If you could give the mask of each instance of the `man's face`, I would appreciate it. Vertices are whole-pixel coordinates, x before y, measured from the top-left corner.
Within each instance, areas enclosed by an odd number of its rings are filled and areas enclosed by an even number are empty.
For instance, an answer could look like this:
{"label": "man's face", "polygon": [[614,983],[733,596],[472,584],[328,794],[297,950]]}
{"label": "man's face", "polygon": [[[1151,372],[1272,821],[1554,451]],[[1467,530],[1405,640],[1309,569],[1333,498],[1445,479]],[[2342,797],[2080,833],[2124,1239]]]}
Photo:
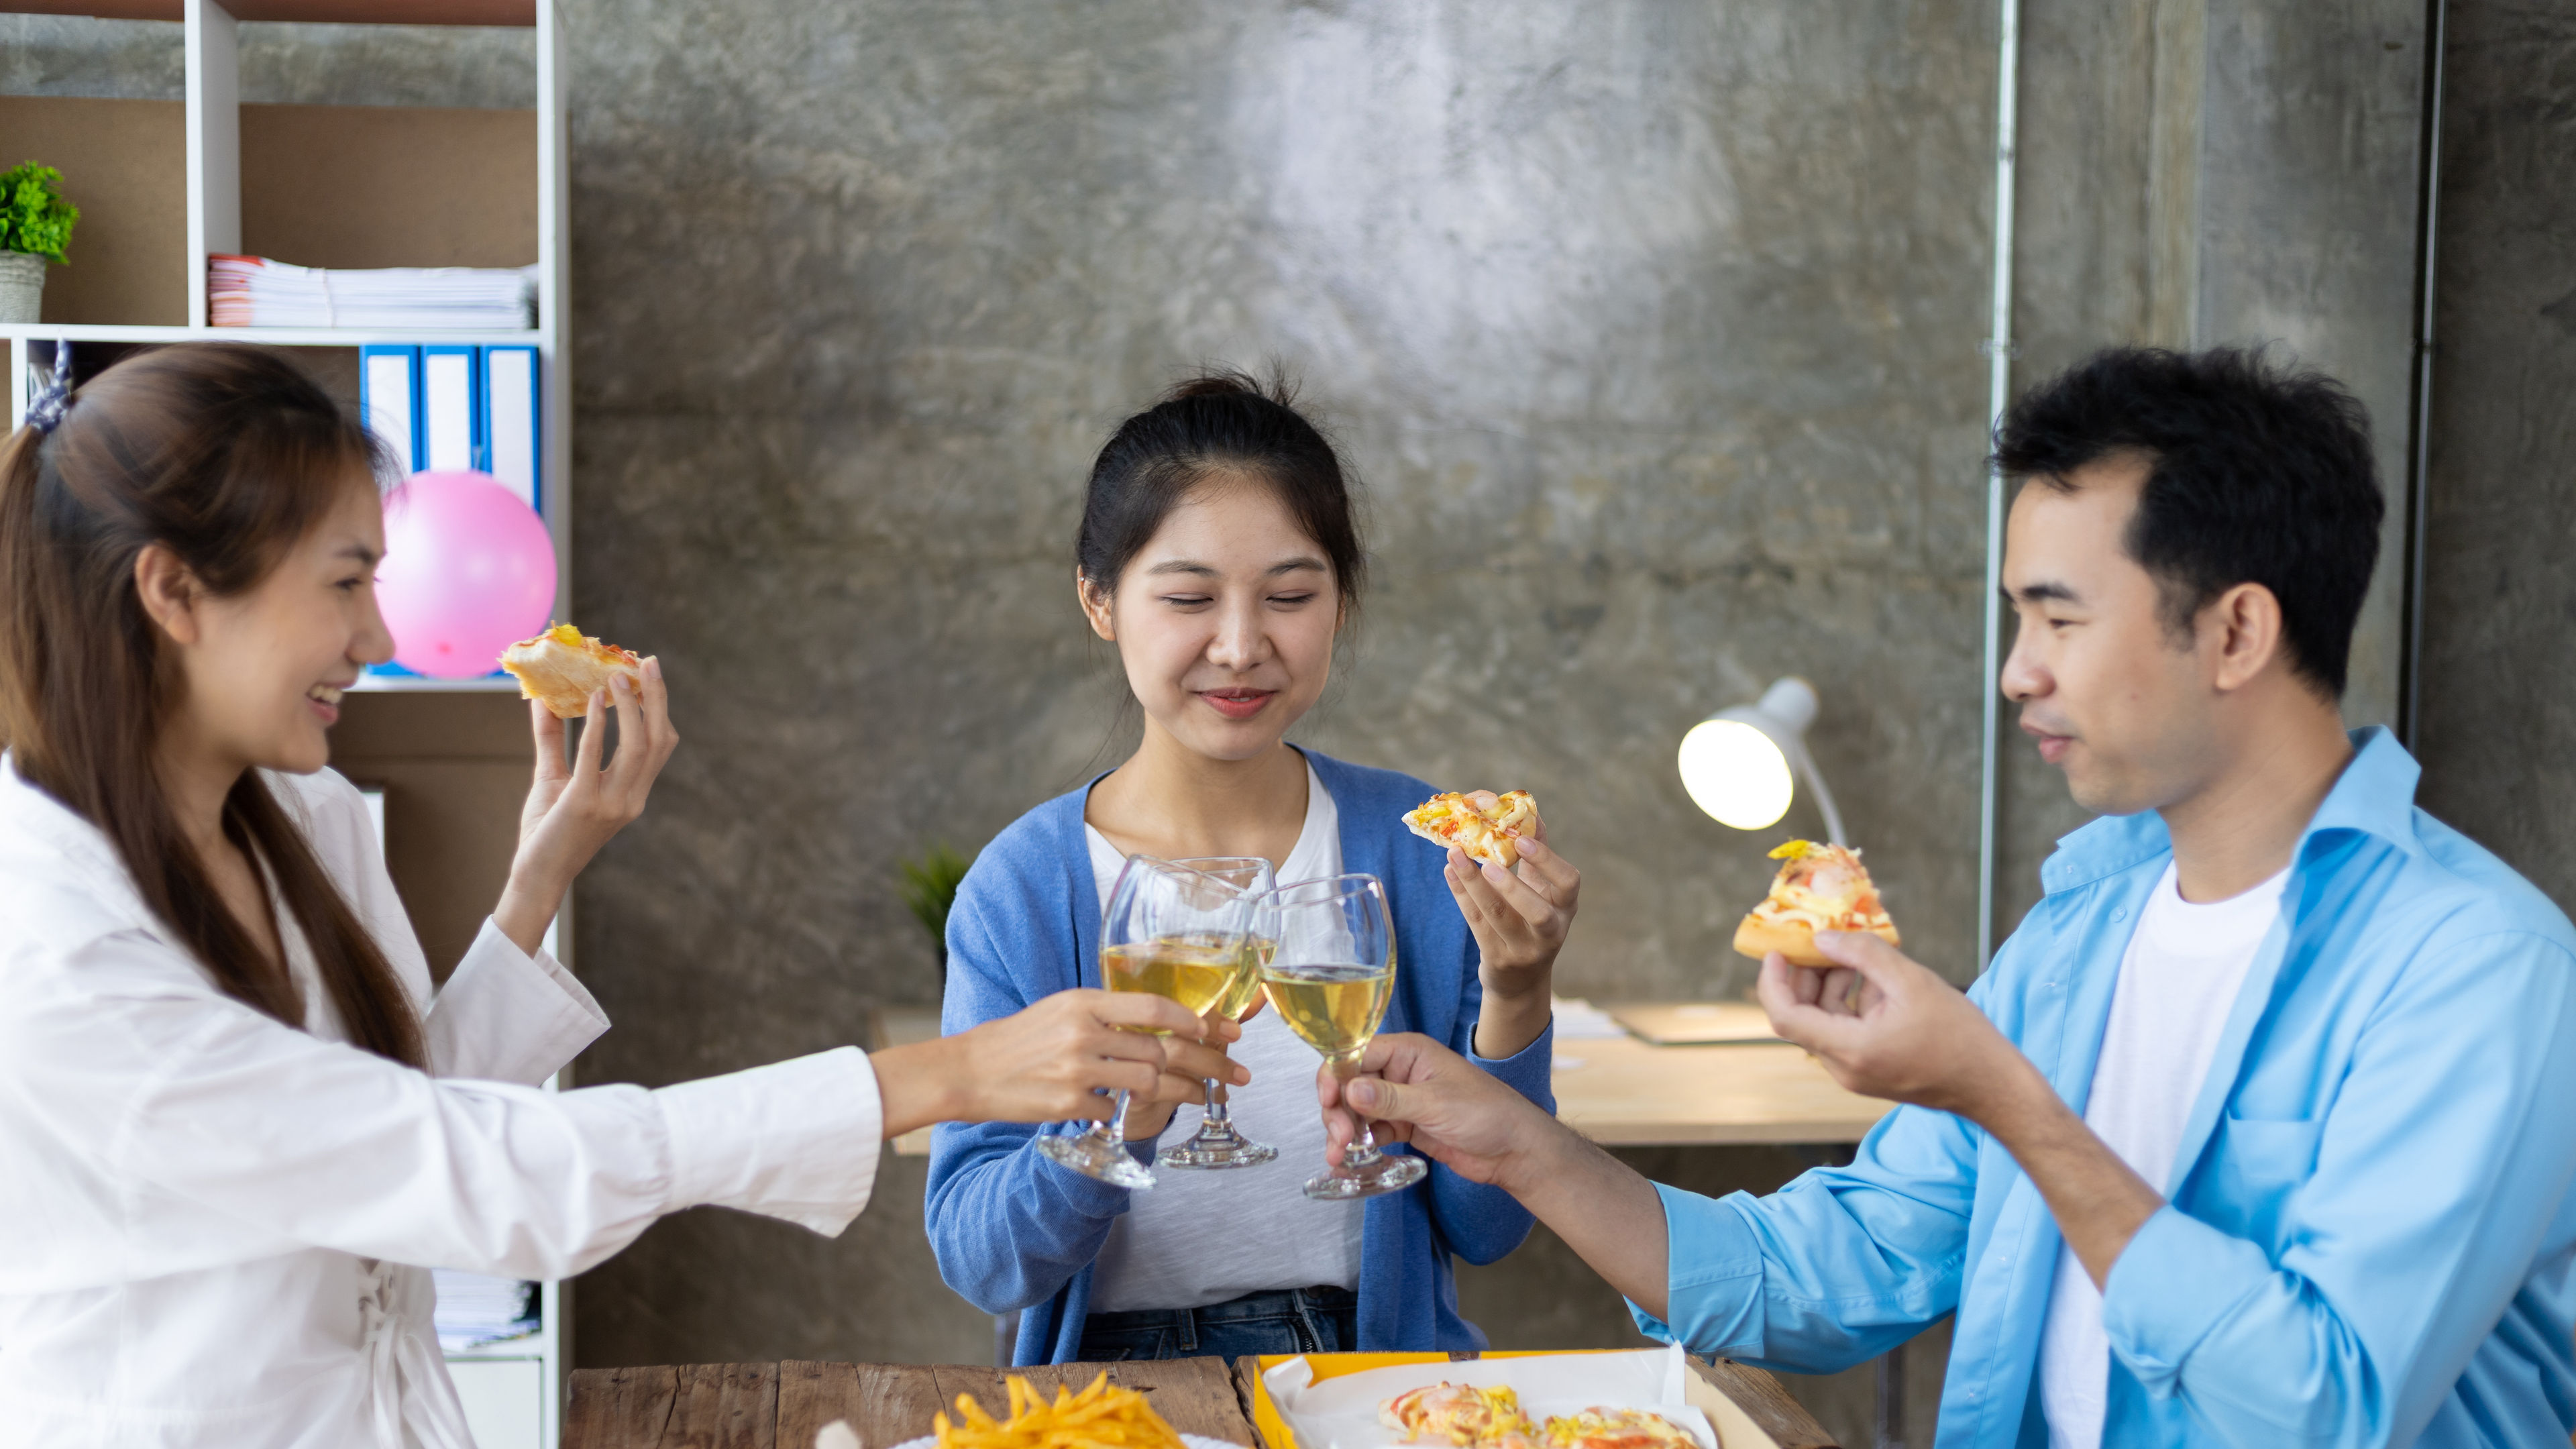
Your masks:
{"label": "man's face", "polygon": [[2035,480],[2023,486],[2008,518],[2003,587],[2018,624],[1999,683],[2007,697],[2021,705],[2020,727],[2038,742],[2042,758],[2062,769],[2076,803],[2099,814],[2128,814],[2185,799],[2220,764],[2214,736],[2216,700],[2209,651],[2168,631],[2161,615],[2159,583],[2125,550],[2124,539],[2148,471],[2145,460],[2123,457],[2100,461],[2070,473],[2071,492]]}

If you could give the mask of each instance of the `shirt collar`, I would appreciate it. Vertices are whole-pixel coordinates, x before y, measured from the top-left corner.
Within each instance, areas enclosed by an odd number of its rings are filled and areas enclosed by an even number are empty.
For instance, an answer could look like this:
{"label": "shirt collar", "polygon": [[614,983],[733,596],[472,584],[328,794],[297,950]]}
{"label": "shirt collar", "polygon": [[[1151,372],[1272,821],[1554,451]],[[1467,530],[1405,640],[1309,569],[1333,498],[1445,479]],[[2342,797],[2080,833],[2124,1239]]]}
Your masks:
{"label": "shirt collar", "polygon": [[[2422,767],[2385,727],[2370,726],[2347,732],[2356,752],[2311,820],[2292,858],[2294,864],[2305,855],[2308,841],[2327,831],[2350,831],[2376,836],[2411,854],[2423,853],[2415,828],[2413,802]],[[2081,886],[2170,854],[2171,840],[2160,814],[2151,810],[2131,815],[2100,817],[2061,839],[2041,870],[2043,890],[2050,895]]]}

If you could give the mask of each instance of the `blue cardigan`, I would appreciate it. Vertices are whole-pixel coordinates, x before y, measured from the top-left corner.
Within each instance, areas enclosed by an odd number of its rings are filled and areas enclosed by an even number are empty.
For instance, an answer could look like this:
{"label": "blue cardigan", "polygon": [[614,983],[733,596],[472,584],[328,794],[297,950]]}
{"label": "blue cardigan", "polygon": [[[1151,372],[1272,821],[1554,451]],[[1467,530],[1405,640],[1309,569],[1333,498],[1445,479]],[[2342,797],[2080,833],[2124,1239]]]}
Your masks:
{"label": "blue cardigan", "polygon": [[[1086,1316],[1093,1261],[1130,1193],[1064,1169],[1028,1148],[1036,1133],[1078,1130],[1067,1124],[946,1124],[936,1128],[924,1208],[928,1234],[948,1286],[989,1313],[1023,1310],[1014,1358],[1019,1365],[1073,1360]],[[1084,830],[1088,785],[1025,813],[984,849],[960,886],[946,926],[949,959],[942,1031],[953,1034],[1019,1010],[1058,990],[1098,985],[1099,899]],[[1471,1045],[1481,995],[1476,947],[1442,876],[1443,854],[1402,829],[1399,817],[1432,793],[1430,786],[1400,773],[1351,765],[1305,751],[1339,812],[1344,870],[1378,875],[1388,886],[1400,970],[1384,1030],[1421,1032],[1443,1041],[1551,1113],[1552,1025],[1518,1055],[1497,1062],[1475,1057]],[[1497,1260],[1524,1241],[1533,1219],[1507,1193],[1468,1181],[1435,1163],[1423,1185],[1366,1200],[1357,1315],[1360,1350],[1481,1350],[1485,1336],[1458,1314],[1450,1256],[1481,1265]],[[1155,1145],[1138,1141],[1130,1149],[1147,1161]]]}

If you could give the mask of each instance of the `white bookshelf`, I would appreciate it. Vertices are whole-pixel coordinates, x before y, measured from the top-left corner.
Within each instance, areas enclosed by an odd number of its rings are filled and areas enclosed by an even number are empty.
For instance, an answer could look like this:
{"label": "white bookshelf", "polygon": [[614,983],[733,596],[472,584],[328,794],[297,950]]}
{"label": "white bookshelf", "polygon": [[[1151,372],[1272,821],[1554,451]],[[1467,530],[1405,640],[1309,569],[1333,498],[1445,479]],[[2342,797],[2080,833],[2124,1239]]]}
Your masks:
{"label": "white bookshelf", "polygon": [[[300,348],[351,349],[378,343],[534,344],[541,356],[542,508],[559,560],[555,617],[570,617],[571,396],[567,324],[569,305],[568,181],[560,19],[553,0],[232,0],[115,0],[109,4],[63,0],[0,0],[0,12],[101,14],[182,22],[185,51],[185,322],[164,325],[113,320],[0,324],[9,352],[4,392],[12,431],[24,421],[38,342],[174,345],[222,341]],[[523,331],[221,328],[208,325],[206,256],[243,251],[242,129],[238,58],[241,23],[263,20],[322,20],[355,23],[533,25],[535,35],[538,325]],[[541,1329],[534,1335],[447,1356],[481,1449],[557,1449],[569,1352],[567,1285],[548,1281],[540,1286]],[[516,693],[515,682],[369,676],[359,688],[395,694]],[[309,263],[282,244],[263,248],[280,261]],[[76,228],[71,254],[77,267],[85,234]],[[80,177],[67,174],[66,190],[79,201]],[[393,264],[440,265],[434,258]]]}
{"label": "white bookshelf", "polygon": [[[555,617],[570,617],[573,560],[569,549],[570,445],[568,177],[560,21],[553,0],[408,0],[397,5],[358,0],[237,0],[231,9],[215,0],[176,0],[168,18],[183,20],[185,49],[187,323],[183,325],[137,325],[108,322],[0,324],[11,351],[6,387],[10,427],[22,424],[28,400],[33,341],[157,344],[215,341],[355,349],[369,343],[535,344],[541,356],[544,515],[554,539],[559,563]],[[224,328],[209,326],[205,256],[242,251],[240,104],[238,94],[238,27],[244,20],[277,19],[482,24],[522,13],[533,26],[536,42],[538,326],[524,331]],[[120,15],[159,13],[149,0],[114,8],[0,0],[0,12],[58,13],[105,8]],[[369,681],[368,688],[454,687],[396,677]],[[81,236],[76,228],[72,252],[77,265]]]}

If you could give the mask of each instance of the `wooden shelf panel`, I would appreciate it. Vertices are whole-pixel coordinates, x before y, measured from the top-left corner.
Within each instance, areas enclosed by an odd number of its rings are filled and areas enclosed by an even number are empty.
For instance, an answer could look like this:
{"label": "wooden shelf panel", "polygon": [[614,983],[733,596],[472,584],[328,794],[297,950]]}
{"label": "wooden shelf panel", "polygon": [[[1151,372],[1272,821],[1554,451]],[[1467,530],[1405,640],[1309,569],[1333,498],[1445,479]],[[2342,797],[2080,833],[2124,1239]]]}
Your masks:
{"label": "wooden shelf panel", "polygon": [[538,262],[538,126],[534,110],[485,110],[418,107],[245,104],[239,108],[242,252],[298,265],[337,268],[418,267],[518,267]]}
{"label": "wooden shelf panel", "polygon": [[[483,26],[531,28],[535,23],[535,0],[237,0],[225,7],[239,21],[266,21]],[[184,0],[0,0],[0,12],[179,22],[184,19]]]}
{"label": "wooden shelf panel", "polygon": [[64,194],[82,210],[68,254],[72,265],[48,267],[42,313],[49,323],[185,324],[188,315],[186,129],[183,103],[173,101],[56,97],[0,97],[0,135],[7,138],[9,165],[31,158],[62,171]]}
{"label": "wooden shelf panel", "polygon": [[482,345],[546,345],[549,334],[545,328],[507,331],[419,328],[390,331],[379,329],[328,329],[156,326],[54,323],[0,323],[0,342],[15,338],[155,344],[218,341],[244,342],[276,346],[355,347],[379,343],[415,343],[429,341]]}
{"label": "wooden shelf panel", "polygon": [[354,781],[386,790],[388,867],[437,978],[443,980],[473,940],[507,880],[534,755],[526,707],[514,699],[452,693],[411,696],[353,695],[344,700],[341,723],[332,731],[332,766]]}

